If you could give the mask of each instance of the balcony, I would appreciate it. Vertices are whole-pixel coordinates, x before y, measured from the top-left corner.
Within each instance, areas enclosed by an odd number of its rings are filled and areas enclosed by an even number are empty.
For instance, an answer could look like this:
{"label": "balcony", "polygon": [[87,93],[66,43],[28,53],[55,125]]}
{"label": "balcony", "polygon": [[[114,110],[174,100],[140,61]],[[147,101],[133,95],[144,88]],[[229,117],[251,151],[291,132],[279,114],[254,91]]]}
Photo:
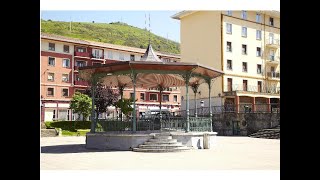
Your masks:
{"label": "balcony", "polygon": [[[264,86],[258,87],[260,86],[247,85],[246,89],[245,87],[244,89],[243,84],[235,84],[230,87],[226,85],[224,88],[224,95],[227,96],[234,96],[237,94],[234,92],[241,92],[258,93],[275,94],[280,94],[280,87],[270,86]],[[280,77],[280,72],[279,75]]]}
{"label": "balcony", "polygon": [[74,81],[74,85],[85,86],[89,86],[88,82],[86,81]]}
{"label": "balcony", "polygon": [[266,63],[273,65],[278,65],[280,62],[280,56],[269,55],[267,58]]}
{"label": "balcony", "polygon": [[267,47],[271,48],[275,48],[276,49],[280,47],[280,40],[278,39],[267,39],[266,44]]}
{"label": "balcony", "polygon": [[267,77],[273,79],[280,79],[280,72],[267,72]]}
{"label": "balcony", "polygon": [[91,58],[94,60],[104,60],[104,56],[103,55],[99,55],[91,54]]}
{"label": "balcony", "polygon": [[90,58],[90,53],[88,52],[74,52],[74,56],[82,57],[86,58]]}

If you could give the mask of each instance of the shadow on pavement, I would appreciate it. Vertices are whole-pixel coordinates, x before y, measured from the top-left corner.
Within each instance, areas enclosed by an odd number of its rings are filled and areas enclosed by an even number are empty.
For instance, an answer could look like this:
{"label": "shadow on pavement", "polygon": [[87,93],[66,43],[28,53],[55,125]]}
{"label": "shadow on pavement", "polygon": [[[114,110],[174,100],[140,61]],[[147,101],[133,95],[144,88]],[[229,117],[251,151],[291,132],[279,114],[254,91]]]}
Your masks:
{"label": "shadow on pavement", "polygon": [[71,144],[67,145],[63,145],[47,146],[42,146],[41,149],[41,153],[52,153],[56,154],[63,153],[77,153],[94,152],[111,152],[113,151],[103,150],[91,149],[87,149],[85,148],[85,144]]}

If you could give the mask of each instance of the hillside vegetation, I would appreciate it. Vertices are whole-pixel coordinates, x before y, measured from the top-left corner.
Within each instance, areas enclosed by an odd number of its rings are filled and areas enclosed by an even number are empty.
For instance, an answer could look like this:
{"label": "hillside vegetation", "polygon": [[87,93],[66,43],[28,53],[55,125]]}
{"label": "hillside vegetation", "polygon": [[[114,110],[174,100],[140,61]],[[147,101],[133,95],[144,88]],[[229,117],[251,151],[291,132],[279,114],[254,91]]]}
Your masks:
{"label": "hillside vegetation", "polygon": [[[70,22],[55,21],[47,20],[41,20],[41,32],[59,35],[68,37],[94,41],[134,47],[141,48],[147,48],[149,40],[149,32],[146,30],[131,26],[127,24],[118,22],[112,23],[76,22],[72,22],[71,25],[72,28],[70,32]],[[171,53],[180,54],[180,44],[174,41],[168,40],[164,38],[151,33],[151,41],[153,48],[157,51]]]}

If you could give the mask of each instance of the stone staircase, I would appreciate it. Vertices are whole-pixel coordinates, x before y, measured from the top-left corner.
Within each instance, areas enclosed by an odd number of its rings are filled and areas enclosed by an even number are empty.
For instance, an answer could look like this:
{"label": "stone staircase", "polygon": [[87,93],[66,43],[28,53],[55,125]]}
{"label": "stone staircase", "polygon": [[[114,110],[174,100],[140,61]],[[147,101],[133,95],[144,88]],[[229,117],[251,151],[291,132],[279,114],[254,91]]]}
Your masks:
{"label": "stone staircase", "polygon": [[54,137],[58,136],[58,132],[54,129],[41,129],[41,137]]}
{"label": "stone staircase", "polygon": [[179,152],[188,150],[191,149],[183,145],[182,144],[181,142],[177,142],[177,139],[172,139],[172,136],[169,134],[171,133],[156,133],[153,138],[148,140],[143,144],[138,146],[140,147],[136,148],[133,148],[133,151],[136,152],[148,152],[152,153],[171,152]]}
{"label": "stone staircase", "polygon": [[260,130],[257,132],[250,135],[248,136],[250,137],[257,138],[274,139],[280,139],[280,125],[279,125],[274,128],[270,129],[264,129]]}
{"label": "stone staircase", "polygon": [[54,129],[45,129],[47,128],[44,122],[41,122],[41,137],[54,137],[58,136],[58,132]]}

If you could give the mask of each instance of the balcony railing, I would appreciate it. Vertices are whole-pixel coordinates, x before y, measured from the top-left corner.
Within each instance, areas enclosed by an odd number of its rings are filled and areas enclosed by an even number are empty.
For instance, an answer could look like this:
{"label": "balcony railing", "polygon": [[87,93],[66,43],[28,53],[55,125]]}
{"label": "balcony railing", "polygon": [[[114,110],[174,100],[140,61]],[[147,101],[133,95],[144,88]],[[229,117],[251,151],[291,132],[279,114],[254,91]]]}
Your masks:
{"label": "balcony railing", "polygon": [[104,59],[104,56],[103,55],[99,55],[91,54],[91,58],[100,59]]}
{"label": "balcony railing", "polygon": [[87,81],[74,81],[75,86],[76,85],[87,86],[89,85]]}
{"label": "balcony railing", "polygon": [[[243,88],[243,84],[235,84],[230,87],[227,85],[226,84],[224,88],[224,92],[240,91],[253,92],[267,93],[276,94],[280,94],[280,87],[268,86],[261,86],[261,88],[257,87],[259,86],[247,85],[247,88]],[[227,93],[226,94],[227,96]]]}
{"label": "balcony railing", "polygon": [[280,78],[280,72],[267,72],[267,77],[274,78]]}
{"label": "balcony railing", "polygon": [[276,48],[280,46],[280,40],[278,39],[267,39],[267,43],[266,41],[267,46],[275,47]]}
{"label": "balcony railing", "polygon": [[280,60],[280,56],[269,55],[267,58],[268,61],[270,62],[274,62],[278,63]]}
{"label": "balcony railing", "polygon": [[75,52],[74,54],[75,56],[84,57],[90,57],[90,53],[88,52]]}

